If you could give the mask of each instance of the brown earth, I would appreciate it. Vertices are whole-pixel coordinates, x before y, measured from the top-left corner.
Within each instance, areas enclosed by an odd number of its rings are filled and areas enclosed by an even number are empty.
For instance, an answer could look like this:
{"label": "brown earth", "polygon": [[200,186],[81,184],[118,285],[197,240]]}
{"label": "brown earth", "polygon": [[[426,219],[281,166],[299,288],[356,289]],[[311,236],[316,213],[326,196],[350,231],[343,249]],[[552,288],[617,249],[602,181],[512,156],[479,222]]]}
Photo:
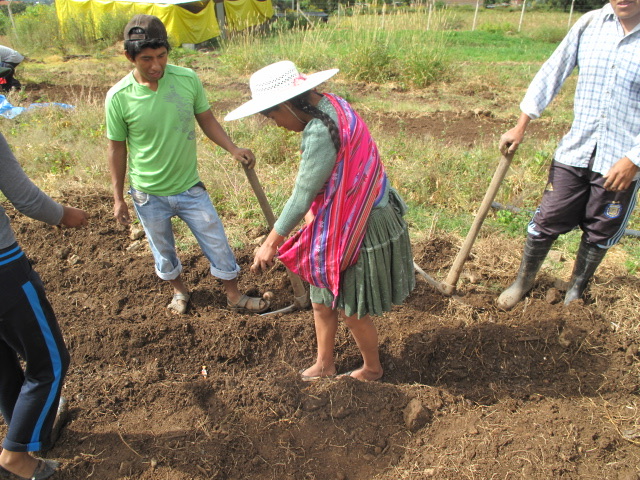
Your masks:
{"label": "brown earth", "polygon": [[[109,192],[65,192],[64,202],[87,209],[92,220],[85,230],[55,229],[26,218],[4,203],[22,245],[43,278],[73,358],[63,393],[70,401],[70,418],[55,447],[46,455],[63,463],[55,479],[171,479],[504,479],[640,479],[640,436],[638,338],[619,334],[618,325],[624,312],[638,312],[640,280],[606,264],[600,270],[586,300],[562,307],[554,276],[543,272],[531,295],[510,313],[499,311],[492,305],[497,291],[509,282],[517,267],[521,242],[480,237],[459,286],[461,299],[441,296],[418,277],[416,289],[406,303],[377,320],[385,375],[380,382],[362,383],[350,378],[304,383],[296,372],[313,361],[315,339],[311,311],[270,316],[240,315],[227,311],[221,287],[208,273],[208,265],[197,250],[182,252],[185,277],[193,293],[190,310],[182,317],[167,313],[170,291],[153,273],[151,256],[144,242],[135,245],[128,229],[114,224]],[[242,268],[240,283],[246,293],[275,292],[275,309],[289,305],[293,296],[282,266],[263,277],[249,273],[253,246],[235,253]],[[415,242],[415,261],[426,271],[440,276],[447,271],[459,247],[459,239],[437,236]],[[359,366],[358,350],[342,326],[336,344],[338,368],[343,372]],[[440,112],[422,121],[441,123],[473,137],[478,118]],[[481,114],[485,127],[503,129],[503,122]]]}
{"label": "brown earth", "polygon": [[[496,117],[492,111],[479,109],[470,110],[462,108],[454,111],[438,111],[427,114],[415,114],[368,111],[363,114],[371,126],[378,126],[389,134],[401,133],[412,136],[426,135],[438,139],[446,144],[453,144],[471,148],[475,144],[481,142],[495,142],[499,135],[513,126],[514,119],[507,120]],[[17,106],[26,106],[31,103],[54,102],[73,104],[80,98],[104,98],[109,87],[102,87],[82,85],[58,85],[49,83],[25,84],[21,100]],[[528,126],[527,138],[539,138],[560,137],[566,127],[558,129],[557,125],[550,128],[548,119],[541,119]],[[219,118],[237,106],[237,102],[230,102],[222,100],[213,105],[214,111]],[[245,92],[249,95],[247,84],[234,83],[228,86]],[[363,95],[373,93],[360,85]],[[204,84],[210,89],[217,86]],[[397,97],[402,97],[404,93],[396,93]],[[384,95],[395,95],[392,91]],[[473,96],[474,92],[470,90],[469,95]]]}

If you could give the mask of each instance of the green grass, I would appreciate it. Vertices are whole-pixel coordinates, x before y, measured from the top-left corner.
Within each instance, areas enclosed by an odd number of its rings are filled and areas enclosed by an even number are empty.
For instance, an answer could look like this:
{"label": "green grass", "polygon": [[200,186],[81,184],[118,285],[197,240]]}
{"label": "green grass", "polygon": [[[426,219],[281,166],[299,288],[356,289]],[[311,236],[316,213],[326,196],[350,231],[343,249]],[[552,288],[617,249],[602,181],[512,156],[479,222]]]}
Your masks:
{"label": "green grass", "polygon": [[[342,72],[328,83],[334,92],[348,99],[367,120],[378,112],[401,112],[407,115],[391,133],[369,122],[392,182],[410,206],[408,217],[415,239],[435,230],[465,236],[499,159],[495,145],[458,145],[411,133],[411,116],[439,110],[456,112],[484,108],[507,125],[519,115],[518,105],[531,79],[565,33],[568,14],[528,12],[521,32],[517,32],[520,11],[480,11],[476,31],[471,31],[473,9],[438,9],[429,14],[424,7],[410,13],[406,10],[385,11],[384,15],[332,15],[330,22],[307,29],[274,29],[274,33],[259,36],[235,35],[211,55],[175,48],[170,61],[196,69],[207,86],[210,102],[223,102],[219,116],[246,99],[246,89],[237,89],[237,83],[246,84],[251,73],[273,61],[292,59],[303,72],[339,67]],[[29,173],[45,187],[58,191],[72,182],[104,189],[110,189],[102,100],[76,88],[75,111],[43,110],[0,122],[2,129]],[[18,32],[31,60],[21,65],[20,78],[29,83],[109,87],[131,68],[120,52],[121,46],[95,39],[96,31],[104,31],[106,40],[115,35],[120,19],[113,19],[93,31],[79,31],[63,40],[52,18],[52,7],[37,6],[20,19]],[[544,139],[528,139],[520,148],[495,200],[530,211],[536,208],[546,179],[547,169],[562,130],[571,123],[575,74],[542,118],[552,135]],[[299,135],[277,128],[258,116],[243,121],[222,124],[237,144],[251,148],[258,159],[258,174],[276,215],[281,210],[291,190],[299,159]],[[247,231],[264,225],[263,216],[240,167],[222,150],[200,135],[200,172],[236,246],[244,244]],[[491,211],[483,228],[486,233],[516,237],[523,235],[530,215]],[[64,61],[58,54],[73,52],[91,53],[91,58]],[[636,241],[621,242],[631,258],[638,258]],[[576,241],[569,235],[557,245],[571,249]],[[638,263],[628,259],[627,271],[637,272]]]}
{"label": "green grass", "polygon": [[454,58],[460,61],[472,61],[478,64],[493,64],[495,69],[495,64],[512,63],[534,63],[538,65],[548,58],[555,49],[557,44],[540,41],[518,35],[511,35],[499,32],[477,31],[457,31],[449,33],[446,37],[447,41],[447,53],[450,58]]}
{"label": "green grass", "polygon": [[640,270],[640,243],[637,237],[624,237],[621,241],[618,247],[622,248],[628,253],[627,257],[625,261],[625,266],[627,271],[629,275],[637,275]]}

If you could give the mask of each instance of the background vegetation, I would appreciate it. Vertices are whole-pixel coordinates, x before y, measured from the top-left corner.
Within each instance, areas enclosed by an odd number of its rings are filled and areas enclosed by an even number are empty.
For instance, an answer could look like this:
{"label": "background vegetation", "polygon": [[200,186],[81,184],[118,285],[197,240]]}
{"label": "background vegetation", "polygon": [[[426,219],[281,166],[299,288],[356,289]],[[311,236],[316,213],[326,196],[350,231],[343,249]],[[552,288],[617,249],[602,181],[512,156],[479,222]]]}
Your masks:
{"label": "background vegetation", "polygon": [[[329,22],[291,29],[285,18],[276,21],[268,31],[233,35],[208,52],[174,49],[171,61],[196,69],[207,87],[214,110],[219,117],[247,99],[248,76],[255,70],[271,62],[286,58],[294,61],[303,72],[338,67],[342,73],[329,85],[332,90],[350,100],[369,122],[393,182],[409,203],[412,235],[419,240],[439,232],[464,236],[482,199],[498,161],[497,141],[501,132],[486,132],[469,144],[443,139],[439,133],[412,135],[411,120],[440,112],[461,115],[485,113],[507,128],[517,120],[519,102],[531,78],[578,16],[561,12],[534,10],[527,12],[519,33],[519,9],[482,9],[473,31],[474,9],[462,8],[395,7],[382,5],[379,13],[362,11],[332,15]],[[121,52],[120,32],[127,19],[113,18],[96,26],[81,20],[61,31],[52,6],[35,5],[16,16],[16,30],[4,40],[20,49],[29,58],[19,67],[18,76],[27,89],[10,95],[12,103],[28,102],[29,85],[45,85],[66,93],[75,110],[40,109],[0,122],[2,129],[29,173],[48,190],[62,194],[68,188],[109,189],[103,106],[104,92],[130,69]],[[481,235],[523,237],[530,213],[537,205],[557,141],[570,125],[574,77],[538,123],[548,133],[523,144],[497,198],[501,204],[517,206],[523,213],[501,211],[489,216]],[[279,213],[290,191],[297,168],[299,138],[255,117],[224,125],[238,144],[254,149],[259,160],[258,172],[275,211]],[[240,245],[247,241],[247,232],[262,227],[263,217],[241,171],[222,150],[201,139],[201,173],[224,220],[233,244]],[[636,238],[622,240],[623,259],[629,272],[637,271],[639,250]],[[576,232],[563,238],[558,244],[573,255],[580,235]],[[395,129],[386,129],[379,115],[395,118]]]}

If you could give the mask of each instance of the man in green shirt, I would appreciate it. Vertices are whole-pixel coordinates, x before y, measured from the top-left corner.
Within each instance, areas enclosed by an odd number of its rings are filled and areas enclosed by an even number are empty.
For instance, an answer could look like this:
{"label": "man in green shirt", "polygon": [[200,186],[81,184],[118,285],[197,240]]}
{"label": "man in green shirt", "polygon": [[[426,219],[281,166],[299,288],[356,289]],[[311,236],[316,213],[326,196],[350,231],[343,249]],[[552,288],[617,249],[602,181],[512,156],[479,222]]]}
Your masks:
{"label": "man in green shirt", "polygon": [[238,289],[237,276],[240,269],[230,248],[220,220],[197,171],[196,137],[195,126],[196,121],[207,137],[230,153],[244,165],[253,168],[256,159],[250,150],[237,147],[224,131],[212,113],[200,80],[192,70],[167,63],[170,48],[165,27],[157,17],[148,15],[135,15],[125,28],[125,55],[135,69],[111,88],[106,97],[106,120],[109,143],[108,153],[114,196],[114,215],[119,223],[126,225],[131,221],[123,193],[127,166],[129,170],[130,191],[136,212],[145,230],[154,257],[157,276],[170,283],[174,290],[174,296],[168,308],[177,313],[185,313],[189,299],[189,292],[181,277],[182,266],[176,253],[171,218],[177,216],[185,221],[195,236],[203,252],[211,263],[211,273],[223,282],[229,307],[237,311],[260,313],[269,308],[269,302],[264,299],[241,294]]}

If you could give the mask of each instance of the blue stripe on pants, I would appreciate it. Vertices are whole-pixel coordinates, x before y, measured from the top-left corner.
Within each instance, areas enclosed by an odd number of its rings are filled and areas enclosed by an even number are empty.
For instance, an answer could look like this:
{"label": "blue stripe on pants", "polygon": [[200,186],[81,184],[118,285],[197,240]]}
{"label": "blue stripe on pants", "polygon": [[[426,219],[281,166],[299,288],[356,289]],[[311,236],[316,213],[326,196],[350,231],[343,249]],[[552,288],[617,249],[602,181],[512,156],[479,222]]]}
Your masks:
{"label": "blue stripe on pants", "polygon": [[637,193],[640,186],[640,179],[632,183],[633,193],[622,224],[618,232],[607,242],[603,245],[597,245],[603,248],[608,248],[618,243],[624,234],[626,227],[633,212],[635,208],[637,200]]}
{"label": "blue stripe on pants", "polygon": [[31,442],[38,444],[36,450],[40,450],[40,435],[44,421],[49,412],[56,397],[63,375],[60,353],[50,328],[43,310],[36,290],[30,281],[22,286],[39,325],[49,353],[51,364],[53,369],[54,379],[44,407],[40,413],[31,438]]}
{"label": "blue stripe on pants", "polygon": [[19,246],[18,246],[13,247],[15,248],[7,247],[11,249],[0,253],[0,259],[3,259],[10,255],[11,255],[21,250]]}

